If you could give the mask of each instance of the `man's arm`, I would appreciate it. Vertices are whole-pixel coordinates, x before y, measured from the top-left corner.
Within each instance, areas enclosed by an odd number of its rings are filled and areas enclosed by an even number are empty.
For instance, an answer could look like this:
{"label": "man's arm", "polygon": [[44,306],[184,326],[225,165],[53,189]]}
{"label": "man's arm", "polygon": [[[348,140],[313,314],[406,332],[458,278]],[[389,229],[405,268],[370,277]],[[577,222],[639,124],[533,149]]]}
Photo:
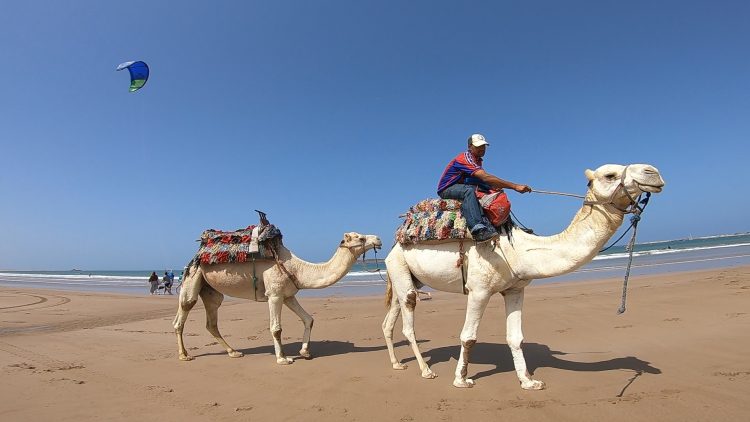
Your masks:
{"label": "man's arm", "polygon": [[481,169],[473,173],[472,176],[478,178],[489,185],[495,189],[512,189],[520,193],[524,193],[532,191],[531,187],[521,184],[517,184],[512,182],[506,181],[486,172],[485,170]]}

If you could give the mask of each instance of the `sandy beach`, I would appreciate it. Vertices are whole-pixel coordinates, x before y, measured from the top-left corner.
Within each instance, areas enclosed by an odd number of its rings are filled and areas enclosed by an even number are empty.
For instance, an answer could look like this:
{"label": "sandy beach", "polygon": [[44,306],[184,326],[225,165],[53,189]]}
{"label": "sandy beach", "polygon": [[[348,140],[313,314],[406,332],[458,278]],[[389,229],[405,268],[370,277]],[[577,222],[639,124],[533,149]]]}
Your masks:
{"label": "sandy beach", "polygon": [[[391,370],[380,326],[385,313],[382,296],[356,297],[301,298],[301,303],[316,319],[311,346],[313,360],[298,359],[289,367],[275,364],[266,304],[228,298],[220,310],[220,327],[229,344],[246,354],[240,359],[229,358],[205,329],[205,314],[199,304],[192,312],[186,327],[186,345],[196,360],[179,362],[171,322],[176,310],[176,297],[125,295],[0,288],[0,419],[7,421],[60,421],[143,420],[147,421],[286,420],[400,421],[475,420],[552,421],[604,420],[725,421],[750,419],[750,266],[631,278],[627,313],[617,316],[622,279],[533,285],[527,289],[524,313],[525,355],[533,376],[547,383],[544,391],[523,391],[519,386],[505,339],[503,300],[495,296],[485,314],[468,374],[478,382],[473,389],[457,389],[452,386],[466,297],[434,292],[432,300],[417,303],[416,332],[425,358],[439,377],[433,380],[422,379],[412,354],[397,325],[397,356],[410,366],[404,371]],[[294,314],[284,308],[283,318],[285,353],[296,358],[304,329]]]}

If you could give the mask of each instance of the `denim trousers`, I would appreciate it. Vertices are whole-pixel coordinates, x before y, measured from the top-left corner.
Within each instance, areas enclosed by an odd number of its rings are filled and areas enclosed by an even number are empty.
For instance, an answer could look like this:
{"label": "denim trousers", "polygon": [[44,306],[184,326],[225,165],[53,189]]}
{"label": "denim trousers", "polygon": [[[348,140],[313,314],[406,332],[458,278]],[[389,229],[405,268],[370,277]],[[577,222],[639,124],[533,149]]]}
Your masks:
{"label": "denim trousers", "polygon": [[443,199],[453,199],[461,201],[461,212],[467,223],[467,227],[473,232],[478,224],[486,225],[483,219],[483,212],[480,206],[475,192],[476,186],[464,184],[453,184],[437,194]]}

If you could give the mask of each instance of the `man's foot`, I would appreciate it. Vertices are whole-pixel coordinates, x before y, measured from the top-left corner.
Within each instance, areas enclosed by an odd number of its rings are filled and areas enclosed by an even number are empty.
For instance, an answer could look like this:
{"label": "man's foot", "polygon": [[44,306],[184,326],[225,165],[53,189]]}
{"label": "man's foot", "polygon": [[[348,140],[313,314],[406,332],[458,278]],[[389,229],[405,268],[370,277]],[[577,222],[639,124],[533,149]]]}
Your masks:
{"label": "man's foot", "polygon": [[490,240],[497,236],[498,232],[493,228],[484,227],[479,229],[472,233],[473,239],[477,242],[485,242]]}

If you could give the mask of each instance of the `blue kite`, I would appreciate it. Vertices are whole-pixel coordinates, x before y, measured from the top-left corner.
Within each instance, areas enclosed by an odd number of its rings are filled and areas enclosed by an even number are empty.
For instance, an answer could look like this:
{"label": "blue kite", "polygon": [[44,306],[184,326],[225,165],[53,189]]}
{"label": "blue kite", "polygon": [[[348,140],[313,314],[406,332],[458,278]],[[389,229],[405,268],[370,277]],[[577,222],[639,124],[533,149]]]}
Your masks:
{"label": "blue kite", "polygon": [[116,70],[119,71],[127,68],[130,74],[131,80],[131,84],[129,90],[130,92],[134,92],[142,88],[147,82],[149,75],[149,67],[144,61],[130,61],[118,65]]}

